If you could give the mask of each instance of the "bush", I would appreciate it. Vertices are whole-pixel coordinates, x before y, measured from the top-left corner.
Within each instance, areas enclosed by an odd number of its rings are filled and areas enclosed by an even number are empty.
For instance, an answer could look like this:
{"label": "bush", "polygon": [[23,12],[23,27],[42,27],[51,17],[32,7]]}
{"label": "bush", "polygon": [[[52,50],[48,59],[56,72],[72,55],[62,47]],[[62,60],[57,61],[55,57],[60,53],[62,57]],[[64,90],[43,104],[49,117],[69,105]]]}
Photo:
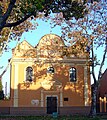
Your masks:
{"label": "bush", "polygon": [[4,90],[0,91],[0,100],[3,100],[4,98],[4,92],[3,91]]}

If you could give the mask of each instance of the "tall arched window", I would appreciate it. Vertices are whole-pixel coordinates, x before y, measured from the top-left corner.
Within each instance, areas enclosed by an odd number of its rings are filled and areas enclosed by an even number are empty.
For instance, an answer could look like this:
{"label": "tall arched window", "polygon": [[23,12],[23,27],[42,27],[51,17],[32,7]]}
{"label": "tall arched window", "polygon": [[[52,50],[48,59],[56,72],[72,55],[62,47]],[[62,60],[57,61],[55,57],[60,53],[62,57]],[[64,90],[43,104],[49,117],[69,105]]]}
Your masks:
{"label": "tall arched window", "polygon": [[33,74],[33,68],[31,67],[27,67],[26,70],[26,81],[32,82],[33,78],[32,80]]}
{"label": "tall arched window", "polygon": [[70,68],[69,72],[70,78],[70,82],[76,82],[76,68],[72,67],[73,68]]}

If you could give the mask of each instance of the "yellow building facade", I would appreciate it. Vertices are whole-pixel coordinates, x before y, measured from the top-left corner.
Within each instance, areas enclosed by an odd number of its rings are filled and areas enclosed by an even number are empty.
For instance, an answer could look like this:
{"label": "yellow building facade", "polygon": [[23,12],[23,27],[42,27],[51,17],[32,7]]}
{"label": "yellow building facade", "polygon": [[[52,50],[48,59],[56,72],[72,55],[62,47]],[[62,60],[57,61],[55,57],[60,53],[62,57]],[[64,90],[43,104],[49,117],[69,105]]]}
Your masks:
{"label": "yellow building facade", "polygon": [[[91,99],[90,78],[89,60],[87,56],[87,54],[85,54],[81,51],[79,54],[77,51],[77,55],[74,55],[70,48],[65,45],[62,39],[58,36],[54,34],[48,34],[44,36],[40,39],[40,40],[36,47],[31,46],[26,40],[25,40],[16,46],[17,47],[13,49],[13,55],[12,55],[10,68],[11,72],[11,93],[10,100],[6,102],[6,101],[1,101],[0,106],[3,107],[8,107],[10,108],[9,113],[12,114],[24,114],[43,115],[52,114],[55,112],[61,115],[80,114],[89,113]],[[5,102],[5,105],[3,105],[4,103]]]}

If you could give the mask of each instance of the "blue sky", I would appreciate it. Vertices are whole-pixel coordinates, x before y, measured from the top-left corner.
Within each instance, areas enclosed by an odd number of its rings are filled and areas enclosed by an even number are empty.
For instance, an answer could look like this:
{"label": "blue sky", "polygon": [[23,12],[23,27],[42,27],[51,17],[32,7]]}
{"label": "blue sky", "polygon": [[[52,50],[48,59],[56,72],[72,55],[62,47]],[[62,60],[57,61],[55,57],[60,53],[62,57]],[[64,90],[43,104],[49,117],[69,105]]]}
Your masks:
{"label": "blue sky", "polygon": [[[31,32],[27,32],[23,33],[22,37],[21,38],[20,42],[24,40],[27,40],[31,45],[36,46],[36,45],[40,39],[40,38],[46,34],[53,33],[58,35],[61,36],[61,31],[59,26],[58,26],[53,29],[51,29],[50,24],[48,22],[44,22],[41,20],[39,20],[38,24],[39,24],[37,28],[38,29],[36,29]],[[0,56],[0,67],[3,66],[3,68],[5,68],[8,62],[8,59],[11,58],[12,54],[11,55],[11,50],[8,51],[10,52],[4,52],[2,56],[1,58]],[[9,93],[10,76],[9,70],[10,72],[9,68],[8,70],[4,76],[3,77],[2,84],[3,82],[3,88],[5,91],[5,85],[7,81],[8,86],[7,88]],[[95,54],[98,54],[98,58],[101,60],[102,58],[103,48],[100,48],[100,50],[95,52],[97,53]],[[10,48],[14,48],[15,47],[17,43],[16,41],[11,41],[13,42],[9,43]],[[105,64],[103,71],[107,68],[107,64]],[[98,66],[96,69],[96,74],[99,72],[97,72],[98,70]],[[0,72],[1,74],[3,69],[0,69]]]}
{"label": "blue sky", "polygon": [[[28,41],[32,46],[36,46],[39,41],[43,35],[44,36],[46,34],[52,33],[56,34],[60,36],[61,35],[61,31],[59,26],[55,27],[57,28],[51,29],[49,22],[44,22],[41,20],[39,20],[37,21],[39,25],[37,27],[37,29],[36,29],[31,32],[31,31],[23,33],[23,36],[22,34],[20,42],[24,40]],[[4,52],[2,56],[1,58],[0,56],[0,64],[1,62],[0,67],[4,66],[3,67],[3,69],[0,69],[0,74],[1,74],[3,70],[4,70],[8,63],[8,58],[9,60],[12,56],[11,49],[8,51],[10,52]],[[5,87],[6,81],[8,85],[7,88],[8,92],[9,92],[10,76],[10,70],[9,67],[6,73],[5,73],[2,80],[3,88],[5,91]],[[13,48],[16,46],[17,42],[18,41],[13,41],[9,43],[10,48]]]}

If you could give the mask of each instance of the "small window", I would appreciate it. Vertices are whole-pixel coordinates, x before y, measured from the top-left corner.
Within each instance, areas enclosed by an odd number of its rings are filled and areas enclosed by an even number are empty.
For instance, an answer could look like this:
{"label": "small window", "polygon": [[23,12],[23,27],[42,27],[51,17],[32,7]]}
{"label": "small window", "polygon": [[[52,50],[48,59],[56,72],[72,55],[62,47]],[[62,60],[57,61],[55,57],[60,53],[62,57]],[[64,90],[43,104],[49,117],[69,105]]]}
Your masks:
{"label": "small window", "polygon": [[49,67],[47,70],[47,73],[54,73],[54,68],[53,67]]}
{"label": "small window", "polygon": [[70,82],[76,82],[76,68],[72,67],[69,72],[70,76]]}
{"label": "small window", "polygon": [[68,98],[64,98],[64,101],[68,101]]}
{"label": "small window", "polygon": [[32,80],[33,75],[33,71],[32,67],[27,67],[26,70],[26,81],[32,82],[33,78]]}

